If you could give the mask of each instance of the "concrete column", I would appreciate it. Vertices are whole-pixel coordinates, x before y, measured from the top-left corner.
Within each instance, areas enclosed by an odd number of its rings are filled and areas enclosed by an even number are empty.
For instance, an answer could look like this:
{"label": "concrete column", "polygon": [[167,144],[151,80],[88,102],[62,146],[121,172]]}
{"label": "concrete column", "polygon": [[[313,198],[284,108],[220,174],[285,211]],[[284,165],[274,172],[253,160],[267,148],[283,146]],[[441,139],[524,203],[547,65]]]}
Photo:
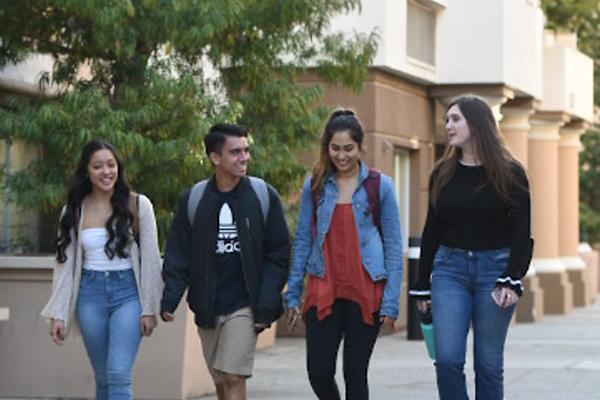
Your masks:
{"label": "concrete column", "polygon": [[502,105],[509,99],[505,96],[487,96],[482,96],[488,103],[490,107],[497,122],[501,122],[504,116],[501,110]]}
{"label": "concrete column", "polygon": [[517,159],[527,168],[528,166],[528,136],[531,126],[529,120],[534,111],[532,101],[525,104],[517,104],[511,105],[510,101],[507,105],[503,106],[501,110],[503,117],[499,125],[500,130],[505,140],[506,144],[513,156]]}
{"label": "concrete column", "polygon": [[596,300],[597,294],[600,287],[599,281],[600,277],[599,268],[600,270],[600,260],[598,251],[593,249],[587,242],[581,242],[578,247],[578,252],[581,259],[585,262],[589,272],[587,279],[587,282],[589,293],[588,303],[591,304]]}
{"label": "concrete column", "polygon": [[566,266],[570,281],[573,286],[573,302],[575,306],[584,306],[589,304],[590,296],[588,292],[590,288],[587,282],[590,272],[578,253],[579,237],[579,164],[580,136],[583,126],[569,124],[560,129],[559,154],[559,251],[561,260]]}
{"label": "concrete column", "polygon": [[559,246],[559,130],[569,118],[564,113],[550,113],[538,112],[530,119],[531,129],[529,136],[528,160],[531,183],[532,219],[532,234],[536,241],[532,265],[535,269],[539,278],[541,287],[544,291],[544,312],[554,314],[564,314],[570,312],[573,306],[573,288],[568,278],[566,266],[560,259]]}
{"label": "concrete column", "polygon": [[[534,110],[532,100],[525,99],[510,101],[505,105],[501,109],[503,117],[499,125],[500,130],[511,153],[522,163],[526,170],[528,169],[528,138],[531,127],[529,119]],[[532,265],[526,276],[522,278],[524,288],[524,292],[518,303],[516,314],[516,320],[519,322],[537,322],[543,317],[544,311],[544,303],[543,292],[535,269]]]}

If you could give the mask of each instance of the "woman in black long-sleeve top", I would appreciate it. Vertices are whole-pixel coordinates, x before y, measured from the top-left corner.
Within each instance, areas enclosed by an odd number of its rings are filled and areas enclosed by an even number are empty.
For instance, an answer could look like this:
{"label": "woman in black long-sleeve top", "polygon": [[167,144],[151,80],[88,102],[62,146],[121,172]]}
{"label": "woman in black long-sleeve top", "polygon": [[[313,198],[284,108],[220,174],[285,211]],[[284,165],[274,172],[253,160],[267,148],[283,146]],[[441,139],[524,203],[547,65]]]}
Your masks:
{"label": "woman in black long-sleeve top", "polygon": [[423,232],[418,280],[410,291],[422,312],[431,306],[434,324],[437,381],[440,400],[468,399],[464,371],[467,332],[471,324],[474,332],[474,365],[476,376],[476,399],[503,400],[503,349],[509,323],[523,289],[521,277],[530,250],[530,201],[528,179],[523,167],[514,159],[506,148],[498,131],[493,114],[487,103],[479,97],[469,95],[458,98],[447,108],[448,149],[431,174],[429,210]]}

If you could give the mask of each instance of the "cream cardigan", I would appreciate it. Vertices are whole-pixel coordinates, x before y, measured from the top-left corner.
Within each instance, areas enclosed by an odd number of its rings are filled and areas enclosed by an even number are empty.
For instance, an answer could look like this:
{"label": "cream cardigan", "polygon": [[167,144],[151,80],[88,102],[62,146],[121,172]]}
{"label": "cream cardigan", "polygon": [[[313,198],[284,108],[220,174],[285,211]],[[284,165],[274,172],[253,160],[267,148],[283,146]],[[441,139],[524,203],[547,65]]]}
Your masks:
{"label": "cream cardigan", "polygon": [[[159,303],[163,285],[161,274],[161,261],[158,244],[156,223],[152,203],[146,196],[140,194],[138,215],[139,223],[139,247],[133,240],[129,246],[129,253],[136,282],[143,315],[156,315],[159,310]],[[40,315],[52,319],[60,319],[64,322],[67,333],[71,331],[72,325],[77,325],[75,313],[83,263],[83,253],[80,239],[82,227],[83,215],[83,210],[78,227],[76,236],[73,228],[70,233],[72,240],[65,250],[67,260],[63,263],[56,262],[53,274],[52,295]]]}

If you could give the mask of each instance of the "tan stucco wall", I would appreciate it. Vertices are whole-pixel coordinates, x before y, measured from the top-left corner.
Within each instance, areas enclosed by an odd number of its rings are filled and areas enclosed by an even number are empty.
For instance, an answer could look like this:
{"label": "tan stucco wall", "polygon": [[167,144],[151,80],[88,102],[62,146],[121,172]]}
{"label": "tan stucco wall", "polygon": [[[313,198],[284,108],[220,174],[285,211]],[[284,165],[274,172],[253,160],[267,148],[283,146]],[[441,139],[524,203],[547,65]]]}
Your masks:
{"label": "tan stucco wall", "polygon": [[533,106],[531,101],[513,101],[501,108],[502,114],[502,119],[499,124],[499,127],[507,145],[513,156],[522,163],[526,169],[528,166],[528,151],[529,146],[528,135],[531,128],[529,120],[530,116],[534,111]]}
{"label": "tan stucco wall", "polygon": [[592,249],[587,243],[583,243],[579,245],[579,254],[586,264],[588,271],[588,278],[587,282],[589,289],[589,296],[588,302],[592,302],[596,299],[600,285],[599,278],[600,280],[600,258],[598,250]]}
{"label": "tan stucco wall", "polygon": [[[52,274],[53,258],[49,257],[0,257],[0,306],[10,308],[10,319],[0,322],[0,398],[92,398],[94,394],[94,382],[93,373],[80,337],[70,339],[62,346],[54,345],[49,335],[49,325],[39,314],[50,295]],[[196,326],[185,301],[182,301],[175,313],[176,317],[174,323],[166,324],[161,321],[151,337],[143,338],[133,371],[133,390],[135,398],[152,399],[180,399],[197,397],[214,391],[212,381],[205,366]],[[274,344],[275,329],[270,329],[259,337],[259,349]]]}
{"label": "tan stucco wall", "polygon": [[577,256],[578,252],[579,236],[579,154],[580,148],[579,131],[562,130],[560,135],[559,150],[559,204],[560,208],[559,221],[560,232],[559,249],[560,256]]}
{"label": "tan stucco wall", "polygon": [[563,113],[537,113],[532,117],[531,122],[532,127],[529,136],[529,146],[528,157],[531,182],[531,195],[532,235],[536,241],[532,265],[536,270],[539,281],[544,293],[544,312],[562,314],[570,312],[573,306],[574,289],[579,291],[579,287],[572,284],[575,279],[568,274],[566,266],[560,258],[559,246],[560,236],[559,216],[560,212],[559,193],[560,187],[559,130],[568,119]]}
{"label": "tan stucco wall", "polygon": [[590,270],[578,255],[579,233],[579,156],[580,144],[579,137],[581,129],[567,125],[560,130],[559,152],[559,228],[560,232],[559,241],[559,251],[562,261],[566,266],[570,281],[573,286],[573,302],[575,306],[584,306],[589,304],[590,296],[588,283]]}
{"label": "tan stucco wall", "polygon": [[531,187],[531,208],[532,234],[536,241],[534,253],[535,257],[551,258],[550,257],[559,257],[558,222],[558,180],[558,137],[554,138],[531,140],[529,146],[529,170],[532,178]]}

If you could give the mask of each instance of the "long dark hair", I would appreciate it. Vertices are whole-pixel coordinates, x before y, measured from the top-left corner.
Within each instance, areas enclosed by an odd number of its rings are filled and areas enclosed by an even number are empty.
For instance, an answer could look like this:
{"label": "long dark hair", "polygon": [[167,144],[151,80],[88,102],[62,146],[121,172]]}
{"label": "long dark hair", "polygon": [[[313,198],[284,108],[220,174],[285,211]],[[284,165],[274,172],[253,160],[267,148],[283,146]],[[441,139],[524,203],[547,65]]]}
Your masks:
{"label": "long dark hair", "polygon": [[363,140],[364,134],[362,126],[353,110],[347,109],[339,109],[332,112],[327,121],[323,132],[320,138],[320,154],[312,169],[311,190],[316,193],[320,193],[323,187],[325,178],[331,171],[335,172],[335,166],[332,162],[329,156],[329,144],[335,132],[348,131],[351,137],[358,145],[361,152],[363,151]]}
{"label": "long dark hair", "polygon": [[129,208],[129,201],[131,190],[126,178],[122,162],[115,149],[111,144],[104,140],[91,140],[84,147],[68,193],[66,208],[59,222],[59,233],[56,243],[57,253],[56,260],[61,263],[65,262],[67,258],[65,251],[73,239],[70,232],[73,227],[76,233],[83,199],[92,192],[92,185],[87,172],[87,168],[92,156],[96,151],[104,149],[111,151],[117,163],[118,173],[113,193],[110,199],[112,207],[112,213],[105,226],[109,236],[104,248],[109,259],[113,259],[116,254],[121,258],[126,258],[125,248],[131,239],[129,231],[133,225],[134,216]]}
{"label": "long dark hair", "polygon": [[[497,127],[496,121],[488,104],[482,98],[472,95],[463,95],[449,104],[446,111],[448,111],[452,106],[457,105],[468,124],[476,155],[485,173],[487,180],[506,204],[512,205],[514,201],[512,192],[515,187],[520,190],[527,190],[516,174],[521,165],[510,153]],[[456,166],[462,155],[462,151],[459,147],[448,146],[443,156],[434,167],[431,196],[433,204],[436,205],[442,189],[453,176]]]}

